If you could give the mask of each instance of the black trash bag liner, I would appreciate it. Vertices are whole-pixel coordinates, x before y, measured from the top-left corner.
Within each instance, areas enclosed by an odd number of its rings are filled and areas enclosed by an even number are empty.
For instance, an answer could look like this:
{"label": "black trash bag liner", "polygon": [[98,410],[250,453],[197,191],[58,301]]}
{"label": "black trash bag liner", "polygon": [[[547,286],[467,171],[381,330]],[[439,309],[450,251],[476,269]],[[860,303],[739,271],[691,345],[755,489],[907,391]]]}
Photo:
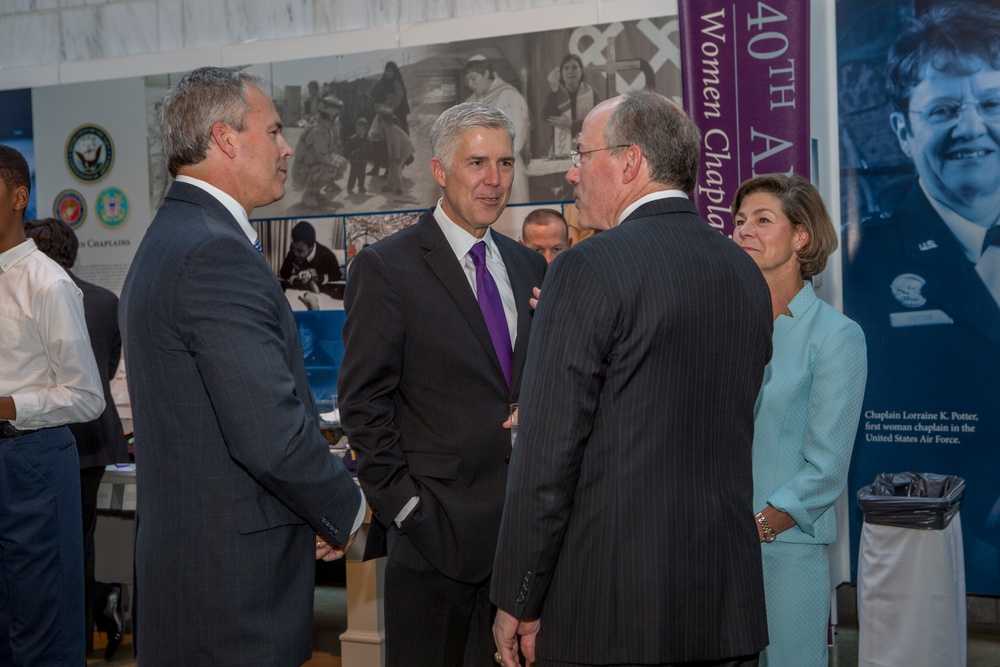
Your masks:
{"label": "black trash bag liner", "polygon": [[947,527],[958,511],[965,487],[965,480],[958,476],[929,473],[898,472],[878,474],[873,483],[860,489],[857,493],[857,501],[863,512],[865,522],[875,525],[884,525],[916,529],[941,530]]}

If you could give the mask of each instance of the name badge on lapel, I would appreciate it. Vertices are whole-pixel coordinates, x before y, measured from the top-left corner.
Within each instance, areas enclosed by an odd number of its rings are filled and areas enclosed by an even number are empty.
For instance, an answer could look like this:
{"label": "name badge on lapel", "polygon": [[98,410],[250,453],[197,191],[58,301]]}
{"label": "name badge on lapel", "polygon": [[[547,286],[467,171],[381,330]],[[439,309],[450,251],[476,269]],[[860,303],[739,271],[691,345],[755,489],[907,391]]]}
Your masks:
{"label": "name badge on lapel", "polygon": [[939,309],[931,310],[895,312],[889,314],[890,322],[892,327],[903,327],[920,326],[944,324],[953,324],[954,320],[943,311]]}

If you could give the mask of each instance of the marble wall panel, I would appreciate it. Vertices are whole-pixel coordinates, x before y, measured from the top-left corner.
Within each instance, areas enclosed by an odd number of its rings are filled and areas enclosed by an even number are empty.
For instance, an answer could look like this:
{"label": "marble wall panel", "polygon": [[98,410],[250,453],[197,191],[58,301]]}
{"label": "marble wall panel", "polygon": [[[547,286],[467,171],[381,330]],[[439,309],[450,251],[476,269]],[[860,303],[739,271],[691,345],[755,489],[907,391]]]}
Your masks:
{"label": "marble wall panel", "polygon": [[183,14],[183,5],[182,0],[158,0],[157,28],[158,38],[158,51],[165,52],[184,50]]}
{"label": "marble wall panel", "polygon": [[0,5],[0,15],[40,11],[50,9],[55,9],[59,7],[59,0],[4,0]]}
{"label": "marble wall panel", "polygon": [[313,0],[227,0],[226,5],[227,32],[232,38],[231,42],[217,42],[217,44],[250,42],[312,34],[314,21]]}
{"label": "marble wall panel", "polygon": [[228,44],[238,42],[233,37],[227,19],[227,0],[182,0],[182,19],[184,48],[195,48]]}
{"label": "marble wall panel", "polygon": [[26,14],[4,17],[0,22],[0,64],[7,67],[47,64],[58,62],[60,53],[59,30],[59,15],[54,12],[36,14]]}
{"label": "marble wall panel", "polygon": [[[445,19],[453,17],[454,5],[453,0],[408,0],[401,3],[399,23],[405,24]],[[463,3],[467,0],[458,0]]]}
{"label": "marble wall panel", "polygon": [[67,9],[60,12],[60,32],[62,40],[62,58],[69,62],[157,52],[157,16],[155,0],[139,0],[127,2],[113,3],[75,9]]}
{"label": "marble wall panel", "polygon": [[368,0],[364,2],[348,2],[344,0],[315,0],[315,10],[316,20],[313,33],[322,33],[397,25],[399,19],[401,0]]}

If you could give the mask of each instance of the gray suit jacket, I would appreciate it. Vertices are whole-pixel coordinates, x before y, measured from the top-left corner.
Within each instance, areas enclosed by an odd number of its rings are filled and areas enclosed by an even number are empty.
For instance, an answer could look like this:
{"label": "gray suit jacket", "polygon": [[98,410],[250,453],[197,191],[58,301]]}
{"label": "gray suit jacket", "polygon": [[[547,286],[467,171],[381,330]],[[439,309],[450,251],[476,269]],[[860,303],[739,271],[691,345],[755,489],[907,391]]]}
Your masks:
{"label": "gray suit jacket", "polygon": [[771,309],[768,289],[759,269],[743,250],[707,225],[689,200],[672,198],[645,203],[622,224],[567,250],[555,260],[545,280],[528,351],[520,403],[521,430],[514,449],[492,585],[492,601],[519,618],[542,618],[537,654],[551,660],[589,664],[660,664],[714,660],[755,654],[767,644],[760,550],[754,519],[751,456],[754,405],[771,352]]}
{"label": "gray suit jacket", "polygon": [[297,666],[311,657],[315,540],[317,530],[337,545],[346,542],[359,507],[360,493],[341,462],[333,457],[319,431],[294,317],[273,273],[224,206],[206,192],[188,184],[174,182],[139,248],[122,291],[120,317],[134,418],[138,491],[135,544],[137,658],[144,666]]}

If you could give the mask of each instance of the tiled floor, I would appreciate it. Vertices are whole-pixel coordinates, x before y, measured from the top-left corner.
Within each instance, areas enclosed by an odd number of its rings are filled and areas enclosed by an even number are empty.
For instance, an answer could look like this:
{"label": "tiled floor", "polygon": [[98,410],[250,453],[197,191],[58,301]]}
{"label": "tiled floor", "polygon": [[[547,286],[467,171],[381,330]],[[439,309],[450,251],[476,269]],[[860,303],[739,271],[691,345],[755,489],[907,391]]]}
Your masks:
{"label": "tiled floor", "polygon": [[[314,656],[305,667],[341,667],[339,636],[346,628],[346,590],[340,585],[325,584],[317,587],[315,607]],[[858,629],[854,623],[838,625],[830,655],[830,667],[858,667]],[[971,635],[967,641],[968,655],[967,667],[1000,667],[1000,636]],[[110,665],[120,667],[138,667],[132,656],[131,636],[127,634],[114,659],[109,664],[103,661],[104,636],[97,634],[95,638],[95,657],[87,661],[87,665]]]}

